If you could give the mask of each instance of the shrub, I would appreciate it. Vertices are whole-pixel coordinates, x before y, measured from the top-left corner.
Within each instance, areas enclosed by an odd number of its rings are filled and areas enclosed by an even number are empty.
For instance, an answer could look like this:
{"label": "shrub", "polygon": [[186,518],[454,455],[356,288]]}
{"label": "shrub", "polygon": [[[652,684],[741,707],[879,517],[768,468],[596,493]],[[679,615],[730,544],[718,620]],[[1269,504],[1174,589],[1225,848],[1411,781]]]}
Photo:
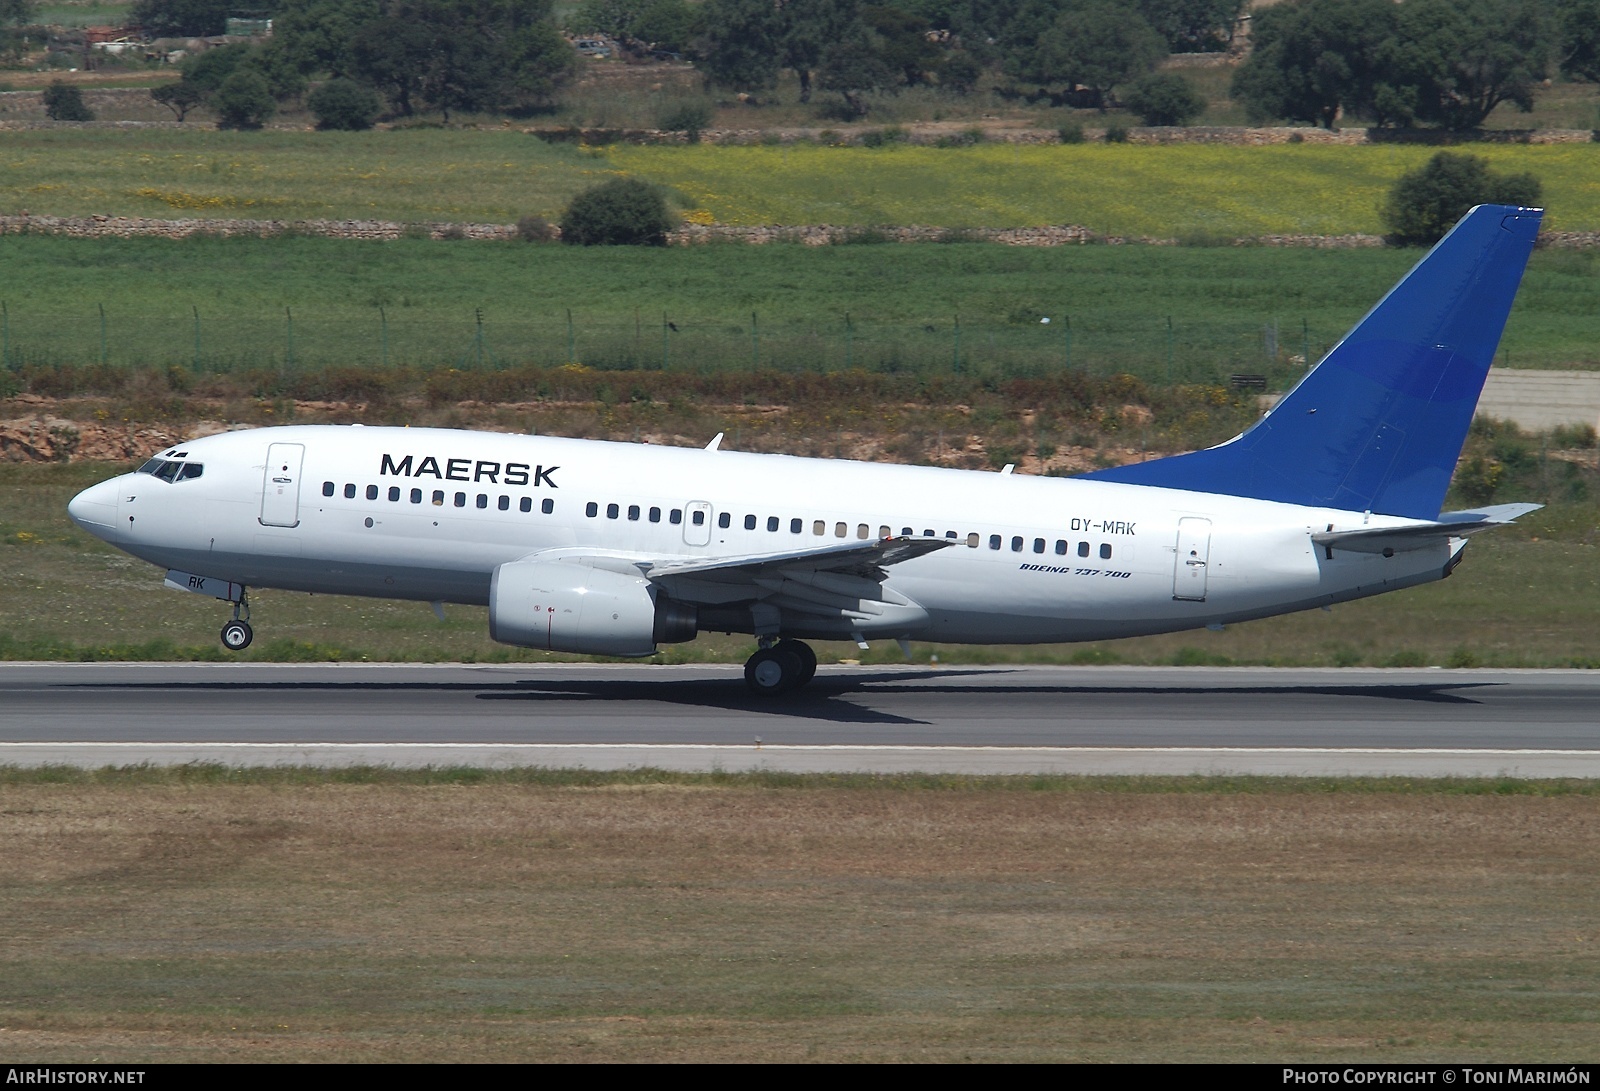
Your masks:
{"label": "shrub", "polygon": [[1380,216],[1389,231],[1388,240],[1394,245],[1430,245],[1438,240],[1474,205],[1485,203],[1528,205],[1537,204],[1543,187],[1531,173],[1504,175],[1493,172],[1485,158],[1442,151],[1434,155],[1422,168],[1402,175],[1380,205]]}
{"label": "shrub", "polygon": [[1185,126],[1204,111],[1207,102],[1186,79],[1174,73],[1157,72],[1146,75],[1135,82],[1123,97],[1123,104],[1140,117],[1147,126]]}
{"label": "shrub", "polygon": [[307,98],[307,105],[317,119],[317,129],[325,130],[362,131],[372,127],[381,110],[381,104],[376,93],[368,87],[349,79],[333,79],[321,85]]}
{"label": "shrub", "polygon": [[516,226],[517,237],[524,242],[534,243],[551,241],[557,235],[554,226],[541,216],[535,215],[526,215],[518,219]]}
{"label": "shrub", "polygon": [[709,102],[702,100],[688,100],[679,103],[666,110],[658,120],[658,129],[670,132],[684,132],[689,134],[691,141],[697,140],[700,132],[709,126],[713,117],[713,108]]}
{"label": "shrub", "polygon": [[1109,143],[1127,143],[1128,133],[1127,127],[1119,122],[1111,122],[1104,131],[1104,142]]}
{"label": "shrub", "polygon": [[1083,126],[1077,122],[1062,126],[1059,130],[1059,139],[1062,144],[1080,144],[1084,142],[1085,138]]}
{"label": "shrub", "polygon": [[218,127],[226,129],[259,129],[275,112],[276,104],[265,78],[252,70],[236,70],[222,82],[215,95],[212,104],[219,116]]}
{"label": "shrub", "polygon": [[673,226],[664,198],[658,189],[636,179],[618,177],[577,194],[566,210],[561,221],[562,241],[573,245],[665,245],[665,233]]}
{"label": "shrub", "polygon": [[79,87],[58,80],[51,83],[43,94],[43,102],[47,115],[50,119],[58,121],[81,122],[94,120],[95,116],[83,101]]}

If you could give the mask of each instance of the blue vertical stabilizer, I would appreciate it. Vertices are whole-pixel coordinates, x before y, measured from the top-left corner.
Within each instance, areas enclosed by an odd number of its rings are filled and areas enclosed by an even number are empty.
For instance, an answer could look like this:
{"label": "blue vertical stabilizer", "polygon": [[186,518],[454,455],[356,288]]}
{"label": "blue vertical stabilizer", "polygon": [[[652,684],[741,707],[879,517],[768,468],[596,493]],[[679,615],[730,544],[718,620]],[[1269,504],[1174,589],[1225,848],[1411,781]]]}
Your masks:
{"label": "blue vertical stabilizer", "polygon": [[1543,210],[1484,205],[1473,208],[1264,419],[1233,441],[1208,450],[1088,473],[1087,478],[1425,519],[1437,518],[1538,229]]}

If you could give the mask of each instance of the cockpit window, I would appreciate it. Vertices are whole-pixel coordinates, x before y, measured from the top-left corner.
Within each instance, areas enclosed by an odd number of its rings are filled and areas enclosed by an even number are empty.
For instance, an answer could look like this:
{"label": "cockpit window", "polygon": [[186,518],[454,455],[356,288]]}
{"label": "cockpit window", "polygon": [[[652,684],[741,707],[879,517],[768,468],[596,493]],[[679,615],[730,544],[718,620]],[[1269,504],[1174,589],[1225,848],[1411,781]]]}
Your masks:
{"label": "cockpit window", "polygon": [[139,468],[137,472],[151,475],[168,482],[173,482],[196,479],[203,475],[203,464],[182,461],[168,460],[157,457],[149,460]]}

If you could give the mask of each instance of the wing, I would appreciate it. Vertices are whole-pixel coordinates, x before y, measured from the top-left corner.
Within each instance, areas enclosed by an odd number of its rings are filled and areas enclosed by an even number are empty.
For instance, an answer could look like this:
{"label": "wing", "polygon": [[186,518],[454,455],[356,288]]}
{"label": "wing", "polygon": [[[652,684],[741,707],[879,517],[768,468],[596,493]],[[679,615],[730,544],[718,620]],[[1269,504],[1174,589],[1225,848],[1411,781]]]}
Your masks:
{"label": "wing", "polygon": [[1445,513],[1436,521],[1389,527],[1317,532],[1312,534],[1312,541],[1323,547],[1330,560],[1334,548],[1354,552],[1391,554],[1422,549],[1455,538],[1464,538],[1480,531],[1510,524],[1517,518],[1543,506],[1538,504],[1509,504],[1492,506],[1476,510]]}

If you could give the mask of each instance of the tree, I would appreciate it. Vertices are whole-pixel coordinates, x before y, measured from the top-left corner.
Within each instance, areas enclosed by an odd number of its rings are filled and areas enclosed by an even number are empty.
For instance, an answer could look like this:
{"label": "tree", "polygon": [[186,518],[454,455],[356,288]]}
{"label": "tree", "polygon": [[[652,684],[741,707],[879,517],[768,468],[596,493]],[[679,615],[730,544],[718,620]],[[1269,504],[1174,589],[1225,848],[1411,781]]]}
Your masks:
{"label": "tree", "polygon": [[220,35],[224,33],[227,18],[233,5],[227,0],[136,0],[130,11],[131,20],[154,37],[198,37]]}
{"label": "tree", "polygon": [[25,41],[19,30],[34,19],[35,7],[31,0],[0,0],[0,56],[15,58],[21,55],[25,47]]}
{"label": "tree", "polygon": [[665,245],[665,233],[672,228],[672,220],[660,191],[638,179],[616,178],[585,190],[574,198],[561,219],[562,242],[575,245]]}
{"label": "tree", "polygon": [[1438,152],[1420,169],[1401,175],[1380,206],[1380,215],[1389,231],[1389,241],[1398,245],[1432,245],[1474,205],[1486,203],[1534,206],[1541,196],[1542,185],[1531,173],[1504,175],[1492,171],[1486,159],[1468,154]]}
{"label": "tree", "polygon": [[1401,78],[1395,63],[1395,40],[1399,33],[1399,13],[1392,0],[1305,0],[1299,3],[1283,3],[1257,11],[1252,30],[1253,52],[1235,74],[1230,95],[1243,102],[1252,120],[1287,119],[1331,128],[1341,113],[1409,120],[1409,96],[1394,89]]}
{"label": "tree", "polygon": [[1552,0],[1551,6],[1557,40],[1560,70],[1567,76],[1600,83],[1600,0]]}
{"label": "tree", "polygon": [[273,44],[283,52],[300,73],[328,72],[335,77],[348,77],[352,72],[351,43],[358,29],[381,18],[383,14],[378,0],[282,0],[281,10],[274,20]]}
{"label": "tree", "polygon": [[422,93],[422,74],[429,61],[432,39],[428,29],[419,24],[391,17],[384,17],[362,25],[353,33],[349,46],[350,68],[388,97],[394,108],[403,116],[411,116]]}
{"label": "tree", "polygon": [[687,4],[684,0],[655,0],[648,4],[631,25],[628,32],[632,38],[650,47],[675,53],[683,53],[699,31],[701,7]]}
{"label": "tree", "polygon": [[[1008,70],[1017,77],[1047,85],[1080,86],[1087,89],[1096,105],[1103,110],[1117,87],[1149,72],[1167,55],[1166,43],[1141,16],[1113,0],[1084,0],[1081,5],[1064,10],[1030,47],[1019,47],[1008,62]],[[1014,24],[1013,40],[1021,40],[1025,14]]]}
{"label": "tree", "polygon": [[210,100],[219,117],[218,128],[246,130],[258,129],[275,114],[277,104],[263,75],[248,67],[237,70],[225,78]]}
{"label": "tree", "polygon": [[865,116],[869,109],[863,97],[866,93],[897,85],[898,75],[863,30],[848,38],[831,46],[825,51],[819,71],[820,85],[823,89],[840,92],[850,112],[857,118]]}
{"label": "tree", "polygon": [[1134,82],[1123,97],[1124,105],[1143,120],[1147,126],[1179,126],[1186,125],[1205,110],[1206,102],[1189,81],[1174,73],[1157,72],[1147,75]]}
{"label": "tree", "polygon": [[1540,0],[1408,0],[1398,8],[1403,57],[1417,85],[1416,118],[1456,131],[1476,129],[1499,104],[1510,102],[1525,112],[1532,108],[1536,86],[1544,77],[1554,40]]}
{"label": "tree", "polygon": [[317,118],[317,129],[323,130],[363,131],[372,127],[381,109],[381,103],[376,93],[370,88],[349,79],[333,79],[318,87],[308,98],[307,105]]}
{"label": "tree", "polygon": [[1164,39],[1172,52],[1212,52],[1226,49],[1232,40],[1234,28],[1248,0],[1136,0],[1137,10]]}
{"label": "tree", "polygon": [[703,7],[703,34],[697,50],[703,58],[700,66],[712,83],[725,87],[748,91],[770,88],[776,81],[780,66],[786,28],[783,14],[771,0],[707,0]]}
{"label": "tree", "polygon": [[44,92],[42,97],[47,116],[52,120],[74,122],[94,121],[95,115],[84,102],[79,87],[57,80],[51,83]]}
{"label": "tree", "polygon": [[185,121],[188,113],[205,102],[206,94],[202,89],[188,80],[180,79],[154,88],[150,92],[152,100],[172,110],[179,122]]}

